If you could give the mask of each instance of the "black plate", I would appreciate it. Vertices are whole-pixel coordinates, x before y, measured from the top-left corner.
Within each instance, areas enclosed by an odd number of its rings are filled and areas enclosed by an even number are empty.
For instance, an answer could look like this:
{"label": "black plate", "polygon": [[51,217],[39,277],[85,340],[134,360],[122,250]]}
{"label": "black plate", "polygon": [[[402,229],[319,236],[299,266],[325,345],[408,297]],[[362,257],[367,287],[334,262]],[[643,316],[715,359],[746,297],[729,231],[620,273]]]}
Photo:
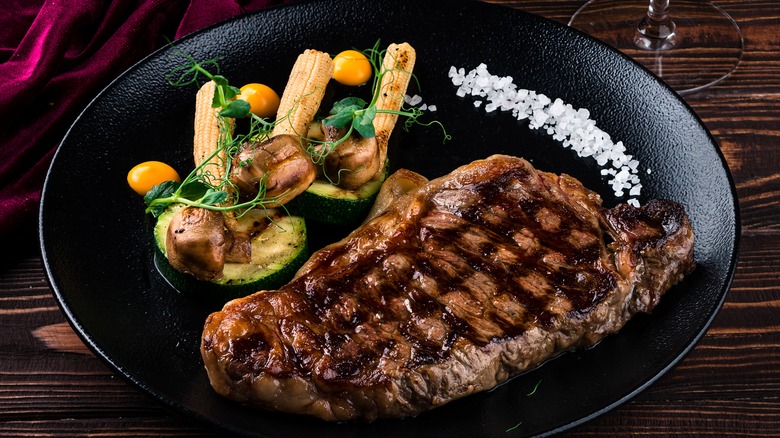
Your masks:
{"label": "black plate", "polygon": [[[168,49],[157,52],[118,78],[89,105],[65,137],[48,174],[40,214],[40,234],[47,273],[64,313],[92,350],[138,387],[174,410],[234,433],[267,436],[506,436],[508,428],[513,435],[533,435],[565,430],[593,418],[628,400],[676,364],[703,334],[722,303],[733,275],[739,224],[733,184],[717,144],[690,109],[668,88],[630,60],[577,32],[537,16],[487,4],[380,1],[340,0],[277,8],[222,24],[176,42],[178,46],[200,60],[221,57],[223,72],[234,84],[262,81],[282,90],[295,56],[307,47],[334,53],[347,48],[369,48],[377,41],[410,41],[418,50],[417,72],[425,101],[439,106],[436,114],[454,138],[443,146],[439,130],[418,128],[396,135],[394,167],[405,167],[435,177],[471,160],[499,151],[526,157],[543,170],[570,173],[601,194],[608,206],[617,202],[592,161],[577,158],[554,141],[505,113],[489,115],[457,96],[446,74],[451,65],[470,69],[485,61],[493,74],[512,75],[518,85],[590,110],[599,127],[623,142],[652,174],[643,174],[643,198],[670,198],[685,205],[696,231],[697,270],[668,294],[653,314],[636,316],[619,334],[608,337],[594,348],[564,355],[489,392],[471,396],[411,419],[363,424],[330,424],[314,419],[244,409],[217,396],[209,387],[199,354],[199,337],[204,319],[215,308],[175,293],[153,269],[149,218],[144,216],[142,202],[125,184],[126,171],[139,162],[155,159],[174,164],[180,171],[190,169],[194,88],[172,88],[162,77],[182,61]],[[540,382],[535,394],[527,395]]]}

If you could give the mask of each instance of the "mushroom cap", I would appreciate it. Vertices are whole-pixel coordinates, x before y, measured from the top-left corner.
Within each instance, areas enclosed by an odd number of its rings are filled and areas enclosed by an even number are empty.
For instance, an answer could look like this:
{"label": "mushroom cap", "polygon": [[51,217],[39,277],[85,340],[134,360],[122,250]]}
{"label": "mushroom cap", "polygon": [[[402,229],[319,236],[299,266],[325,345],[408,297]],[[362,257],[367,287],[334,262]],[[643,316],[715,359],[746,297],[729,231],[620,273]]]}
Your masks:
{"label": "mushroom cap", "polygon": [[226,252],[232,245],[232,237],[225,227],[223,215],[219,212],[196,207],[187,207],[176,213],[168,227],[166,242],[166,255],[171,265],[178,271],[190,274],[198,279],[209,281],[221,278],[224,266]]}
{"label": "mushroom cap", "polygon": [[[325,174],[340,187],[347,189],[356,189],[375,178],[381,170],[380,153],[376,137],[365,138],[355,133],[354,132],[325,157],[324,168]],[[346,130],[323,125],[323,131],[326,141],[338,141],[346,134]]]}
{"label": "mushroom cap", "polygon": [[231,180],[238,188],[242,196],[255,196],[258,192],[261,182],[265,187],[265,198],[280,198],[268,207],[275,207],[284,204],[307,189],[316,177],[316,169],[310,158],[301,145],[300,140],[296,135],[281,134],[262,142],[247,142],[243,144],[240,151],[234,158]]}

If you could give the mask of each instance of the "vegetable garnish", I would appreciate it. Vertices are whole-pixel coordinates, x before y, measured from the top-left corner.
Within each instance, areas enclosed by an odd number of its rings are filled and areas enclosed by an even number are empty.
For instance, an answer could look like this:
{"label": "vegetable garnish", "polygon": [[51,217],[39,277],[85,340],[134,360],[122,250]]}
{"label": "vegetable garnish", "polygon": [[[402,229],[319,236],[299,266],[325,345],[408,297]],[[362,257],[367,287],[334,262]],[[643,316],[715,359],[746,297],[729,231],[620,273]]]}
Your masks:
{"label": "vegetable garnish", "polygon": [[507,429],[506,430],[505,432],[509,432],[513,431],[518,428],[518,427],[522,425],[522,421]]}
{"label": "vegetable garnish", "polygon": [[[527,397],[535,394],[542,380],[540,379],[529,393],[526,394]],[[516,430],[519,426],[521,426],[523,422],[521,421],[519,422],[513,426],[505,430],[506,433]]]}
{"label": "vegetable garnish", "polygon": [[526,396],[530,396],[536,393],[536,392],[538,388],[541,383],[542,380],[540,379],[536,384],[532,390],[528,393],[527,392]]}
{"label": "vegetable garnish", "polygon": [[[190,55],[182,51],[176,50],[187,59],[188,64],[176,68],[166,75],[166,80],[170,85],[179,87],[191,85],[199,86],[200,78],[202,76],[215,82],[216,86],[212,107],[221,109],[218,115],[222,118],[242,118],[251,116],[254,127],[259,127],[259,133],[269,133],[275,124],[251,112],[252,106],[248,100],[238,99],[242,94],[242,90],[229,84],[227,78],[219,74],[219,58],[198,62]],[[208,71],[209,66],[216,70],[215,75]]]}
{"label": "vegetable garnish", "polygon": [[273,89],[264,84],[254,83],[244,85],[240,89],[240,94],[236,97],[249,103],[251,113],[262,118],[269,118],[275,116],[280,104],[280,97]]}
{"label": "vegetable garnish", "polygon": [[[242,93],[239,88],[229,85],[227,79],[223,76],[218,74],[219,70],[218,58],[202,62],[198,62],[187,53],[177,50],[177,52],[181,54],[188,60],[189,64],[178,67],[173,70],[166,76],[166,80],[173,86],[186,86],[192,84],[199,85],[200,75],[215,82],[217,86],[212,105],[213,108],[222,108],[218,116],[237,118],[246,117],[250,112],[251,105],[246,101],[233,99]],[[207,70],[206,66],[212,66],[218,73],[213,74]]]}
{"label": "vegetable garnish", "polygon": [[179,182],[181,180],[177,172],[172,167],[165,163],[157,161],[146,161],[135,166],[128,172],[127,179],[128,183],[132,189],[142,196],[146,195],[153,187],[166,181],[172,181]]}
{"label": "vegetable garnish", "polygon": [[[375,136],[373,121],[378,113],[394,114],[405,117],[404,129],[408,130],[411,126],[416,124],[424,126],[438,125],[442,130],[444,135],[443,142],[452,139],[440,121],[421,122],[417,119],[425,114],[422,110],[415,108],[403,109],[398,111],[377,109],[377,101],[383,92],[381,89],[382,77],[387,74],[393,74],[395,70],[382,68],[382,61],[387,50],[379,50],[380,43],[379,39],[373,47],[363,52],[374,72],[372,89],[373,93],[370,103],[358,97],[348,97],[334,103],[329,113],[332,116],[322,120],[323,126],[331,126],[339,129],[348,127],[346,134],[339,140],[332,142],[310,141],[311,145],[308,151],[315,164],[322,164],[329,153],[350,136],[355,131],[364,138],[371,138]],[[403,100],[403,95],[397,97]]]}
{"label": "vegetable garnish", "polygon": [[[220,146],[180,183],[176,181],[166,181],[154,187],[145,194],[144,201],[147,206],[146,212],[158,217],[170,204],[177,203],[219,211],[236,211],[243,212],[275,202],[276,198],[265,198],[265,190],[262,181],[256,196],[248,201],[238,202],[238,194],[227,176],[230,172],[230,160],[226,161],[226,176],[214,182],[204,167],[224,149],[231,158],[235,154],[242,143],[250,139],[262,139],[268,137],[275,124],[251,112],[251,102],[237,98],[241,93],[240,89],[230,85],[225,77],[219,74],[218,59],[198,62],[185,52],[177,51],[188,60],[187,64],[176,68],[166,76],[167,82],[173,86],[199,85],[199,80],[203,77],[216,83],[212,107],[220,110],[217,118],[220,124]],[[251,116],[249,133],[234,136],[229,118],[241,118]],[[216,74],[211,73],[207,68],[216,70]]]}
{"label": "vegetable garnish", "polygon": [[[283,194],[278,197],[266,198],[265,184],[260,183],[257,195],[250,200],[238,203],[231,203],[227,205],[219,205],[228,200],[228,194],[225,190],[221,190],[209,182],[208,176],[200,172],[201,168],[208,163],[208,159],[202,164],[196,167],[181,183],[174,181],[166,181],[153,187],[143,198],[147,206],[146,213],[150,213],[157,218],[170,205],[176,203],[218,211],[239,211],[239,216],[250,209],[275,203]],[[219,153],[218,148],[213,155]]]}
{"label": "vegetable garnish", "polygon": [[[198,62],[190,55],[174,47],[177,53],[185,58],[187,63],[174,69],[165,78],[173,86],[199,85],[205,80],[214,82],[215,88],[212,107],[218,110],[217,116],[220,126],[219,146],[212,156],[199,165],[180,183],[176,181],[167,181],[152,188],[145,195],[146,211],[158,217],[169,204],[178,203],[219,211],[237,211],[241,213],[256,207],[263,208],[280,200],[280,196],[266,198],[265,181],[261,181],[257,195],[249,200],[239,199],[239,192],[230,178],[233,157],[237,155],[242,144],[249,141],[259,142],[269,138],[275,126],[289,116],[282,116],[271,122],[263,117],[272,117],[271,107],[278,105],[276,93],[266,87],[250,84],[240,89],[229,84],[228,79],[220,74],[219,58]],[[381,84],[384,75],[391,74],[398,69],[382,69],[382,61],[387,50],[379,50],[380,41],[362,53],[373,71],[372,96],[370,103],[358,97],[348,97],[335,102],[330,112],[331,116],[323,120],[321,124],[339,129],[347,127],[347,133],[337,140],[329,141],[315,140],[301,136],[302,143],[307,145],[306,151],[316,165],[324,165],[326,157],[340,144],[347,140],[353,132],[365,138],[375,138],[374,118],[380,113],[393,114],[405,117],[404,130],[415,124],[423,126],[439,125],[444,133],[444,141],[451,138],[439,121],[421,122],[417,119],[425,113],[417,108],[394,110],[376,108],[377,101],[383,92]],[[250,117],[250,126],[247,133],[237,136],[233,131],[233,119]],[[223,159],[225,168],[224,176],[214,177],[205,164]],[[253,91],[269,103],[268,108],[261,108],[252,101]]]}
{"label": "vegetable garnish", "polygon": [[357,86],[365,84],[371,77],[373,70],[372,66],[367,57],[362,53],[355,50],[345,50],[336,55],[333,60],[334,62],[333,79],[342,84],[350,86]]}
{"label": "vegetable garnish", "polygon": [[333,126],[337,128],[342,128],[351,123],[351,128],[357,130],[360,135],[366,138],[370,138],[375,136],[373,120],[377,112],[376,106],[367,106],[367,102],[358,97],[348,97],[344,99],[336,102],[330,112],[333,117],[324,119],[322,123],[327,126]]}

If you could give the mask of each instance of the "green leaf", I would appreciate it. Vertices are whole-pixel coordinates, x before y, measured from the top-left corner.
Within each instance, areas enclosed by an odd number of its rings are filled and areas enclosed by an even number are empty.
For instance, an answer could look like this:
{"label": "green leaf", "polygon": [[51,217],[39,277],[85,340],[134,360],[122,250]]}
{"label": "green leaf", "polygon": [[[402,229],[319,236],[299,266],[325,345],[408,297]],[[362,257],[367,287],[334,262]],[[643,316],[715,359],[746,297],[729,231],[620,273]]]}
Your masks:
{"label": "green leaf", "polygon": [[358,97],[347,97],[335,103],[330,112],[332,116],[327,118],[322,121],[323,125],[328,126],[332,126],[340,129],[353,122],[356,116],[355,112],[362,110],[367,105],[366,101]]}
{"label": "green leaf", "polygon": [[362,109],[367,105],[366,101],[358,97],[348,97],[334,103],[333,107],[330,112],[330,114],[335,114],[347,111],[351,112]]}
{"label": "green leaf", "polygon": [[163,212],[165,212],[169,204],[170,203],[166,203],[164,204],[160,204],[146,208],[146,212],[152,214],[154,218],[158,218]]}
{"label": "green leaf", "polygon": [[211,78],[216,84],[217,86],[221,86],[225,87],[228,86],[228,82],[227,78],[221,75],[215,75]]}
{"label": "green leaf", "polygon": [[377,112],[376,106],[371,106],[362,112],[362,114],[355,116],[352,122],[353,127],[363,138],[372,138],[376,135],[374,130],[373,121]]}
{"label": "green leaf", "polygon": [[216,205],[224,201],[227,197],[227,193],[224,191],[216,191],[210,188],[205,195],[200,200],[203,204],[210,205]]}
{"label": "green leaf", "polygon": [[240,99],[229,102],[227,107],[220,111],[219,115],[223,117],[242,118],[247,116],[250,112],[251,106],[248,102]]}
{"label": "green leaf", "polygon": [[196,201],[203,197],[208,191],[210,188],[209,186],[201,181],[194,180],[189,182],[182,186],[179,192],[179,197],[193,201]]}
{"label": "green leaf", "polygon": [[323,120],[322,124],[326,126],[332,126],[336,128],[340,129],[344,127],[349,124],[353,120],[354,116],[354,110],[347,110],[334,115]]}
{"label": "green leaf", "polygon": [[215,89],[214,95],[212,101],[212,108],[219,108],[222,106],[222,102],[220,97],[219,88]]}
{"label": "green leaf", "polygon": [[173,181],[165,181],[158,185],[153,186],[146,194],[144,197],[144,201],[146,205],[150,205],[154,200],[159,199],[170,197],[174,194],[179,187],[180,183]]}
{"label": "green leaf", "polygon": [[240,89],[236,87],[232,86],[227,86],[227,85],[223,87],[223,91],[225,99],[227,100],[231,99],[240,94]]}

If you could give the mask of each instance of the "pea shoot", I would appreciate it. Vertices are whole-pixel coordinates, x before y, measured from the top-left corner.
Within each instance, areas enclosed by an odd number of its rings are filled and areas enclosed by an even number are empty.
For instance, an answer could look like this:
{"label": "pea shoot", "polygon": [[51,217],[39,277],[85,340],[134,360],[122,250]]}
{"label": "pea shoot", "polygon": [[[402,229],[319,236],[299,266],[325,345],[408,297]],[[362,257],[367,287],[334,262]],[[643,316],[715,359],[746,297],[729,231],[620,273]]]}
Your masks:
{"label": "pea shoot", "polygon": [[[241,98],[241,89],[231,85],[225,76],[220,74],[219,58],[198,62],[190,55],[174,47],[175,52],[186,59],[187,63],[173,69],[166,77],[168,84],[178,87],[193,85],[200,87],[201,82],[213,81],[215,85],[211,108],[218,109],[217,116],[220,132],[218,147],[211,156],[203,160],[182,182],[167,181],[151,189],[144,198],[147,207],[146,211],[157,217],[170,205],[176,203],[213,210],[245,212],[252,208],[274,204],[280,197],[266,198],[265,181],[260,181],[257,195],[249,200],[241,200],[237,189],[230,179],[232,165],[248,167],[249,162],[233,163],[233,157],[237,155],[243,143],[262,141],[269,138],[274,126],[290,115],[283,116],[274,121],[268,121],[252,112],[250,103]],[[334,141],[319,141],[301,136],[302,144],[308,145],[306,151],[315,164],[324,166],[325,158],[354,133],[365,138],[377,137],[373,121],[378,114],[385,113],[405,117],[404,130],[415,124],[424,126],[439,125],[444,133],[444,141],[451,138],[439,121],[422,122],[418,120],[424,113],[419,108],[384,109],[376,107],[380,94],[390,92],[382,90],[382,79],[385,75],[396,73],[394,69],[383,69],[382,63],[386,50],[379,50],[380,40],[373,47],[363,52],[368,59],[373,70],[372,96],[370,101],[352,96],[335,102],[329,113],[331,117],[324,118],[321,123],[338,129],[347,128],[346,134]],[[220,178],[213,177],[206,167],[213,159],[222,160],[225,172]],[[248,133],[238,135],[233,132],[233,119],[250,118]]]}
{"label": "pea shoot", "polygon": [[372,86],[373,93],[370,103],[358,97],[351,96],[335,102],[329,113],[331,116],[322,120],[323,125],[341,129],[347,127],[347,132],[338,140],[331,142],[322,142],[312,141],[316,146],[308,150],[314,162],[319,164],[323,163],[328,154],[344,141],[355,131],[364,138],[372,138],[376,136],[373,122],[377,114],[393,114],[405,117],[404,126],[405,131],[415,124],[423,126],[439,125],[443,132],[445,142],[451,138],[440,121],[421,122],[417,120],[425,113],[417,108],[394,110],[377,108],[377,102],[381,94],[388,91],[382,90],[382,79],[385,75],[397,73],[392,69],[383,69],[382,61],[386,53],[386,50],[379,50],[380,43],[378,39],[373,47],[364,51],[374,72]]}
{"label": "pea shoot", "polygon": [[[216,83],[212,107],[220,110],[217,117],[220,130],[220,143],[218,148],[189,174],[181,183],[174,181],[167,181],[152,188],[143,198],[147,206],[146,212],[158,217],[170,205],[176,203],[218,211],[247,211],[252,208],[273,203],[278,199],[265,199],[265,190],[262,180],[257,194],[254,198],[244,202],[238,202],[238,194],[229,179],[232,157],[243,142],[252,139],[267,138],[274,125],[250,112],[250,103],[235,97],[241,93],[240,89],[230,85],[227,79],[219,73],[219,58],[198,62],[189,54],[176,49],[189,62],[172,70],[165,78],[170,85],[179,87],[191,85],[199,86],[202,78]],[[225,149],[227,153],[225,176],[221,179],[213,178],[204,166]],[[251,117],[250,128],[247,134],[235,136],[232,129],[230,118],[242,118]],[[217,72],[212,74],[211,69]],[[229,193],[235,194],[232,198]]]}

